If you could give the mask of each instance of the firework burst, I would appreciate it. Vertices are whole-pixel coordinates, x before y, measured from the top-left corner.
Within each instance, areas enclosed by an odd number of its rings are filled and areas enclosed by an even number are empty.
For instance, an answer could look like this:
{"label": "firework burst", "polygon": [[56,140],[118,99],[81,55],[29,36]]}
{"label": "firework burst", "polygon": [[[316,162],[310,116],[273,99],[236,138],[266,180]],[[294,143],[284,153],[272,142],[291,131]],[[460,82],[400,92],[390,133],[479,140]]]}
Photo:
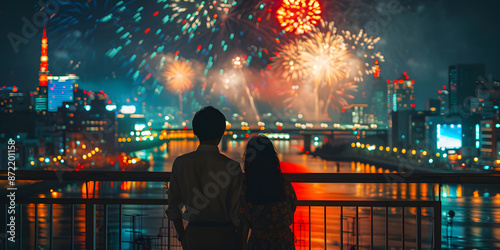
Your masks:
{"label": "firework burst", "polygon": [[200,27],[209,29],[215,26],[218,18],[224,18],[236,3],[236,1],[232,0],[208,1],[184,0],[174,0],[170,7],[175,14],[172,15],[173,18],[177,19],[177,23],[182,24],[182,30],[184,34],[192,34]]}
{"label": "firework burst", "polygon": [[187,61],[183,59],[178,60],[174,61],[166,66],[165,76],[167,83],[167,87],[172,93],[177,93],[179,98],[180,112],[182,112],[183,108],[183,93],[189,90],[192,86],[192,81],[194,80],[195,72],[192,66],[192,63]]}
{"label": "firework burst", "polygon": [[368,35],[361,29],[358,34],[354,34],[348,31],[342,31],[347,48],[350,52],[351,58],[348,63],[349,63],[350,75],[354,76],[354,81],[359,82],[364,80],[363,76],[372,74],[378,78],[380,69],[378,64],[385,61],[383,55],[379,52],[375,50],[375,46],[380,39],[380,37],[374,38]]}
{"label": "firework burst", "polygon": [[[347,60],[349,56],[349,52],[342,36],[338,35],[333,22],[327,22],[321,21],[320,26],[314,27],[304,38],[300,38],[282,47],[275,61],[276,69],[287,79],[291,79],[295,80],[301,85],[308,85],[312,84],[312,90],[314,94],[314,98],[316,118],[319,120],[320,106],[326,106],[325,102],[321,102],[320,97],[321,97],[320,90],[326,88],[330,93],[339,87],[339,83],[348,78],[349,74]],[[298,89],[298,86],[293,87]]]}
{"label": "firework burst", "polygon": [[284,0],[280,8],[276,11],[276,16],[281,26],[286,32],[298,34],[303,34],[308,32],[312,30],[313,26],[317,25],[321,17],[321,7],[317,0]]}

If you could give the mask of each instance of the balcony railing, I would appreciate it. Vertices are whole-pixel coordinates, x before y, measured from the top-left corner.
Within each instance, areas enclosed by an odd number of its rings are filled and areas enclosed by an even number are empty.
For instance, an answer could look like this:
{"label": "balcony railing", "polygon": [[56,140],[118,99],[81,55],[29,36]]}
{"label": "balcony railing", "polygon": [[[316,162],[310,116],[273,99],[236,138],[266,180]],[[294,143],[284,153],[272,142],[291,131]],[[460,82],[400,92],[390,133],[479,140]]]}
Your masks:
{"label": "balcony railing", "polygon": [[[402,248],[409,247],[417,249],[441,249],[441,184],[446,183],[470,183],[493,184],[500,183],[500,174],[426,174],[416,173],[400,179],[395,179],[387,174],[357,174],[337,173],[333,174],[291,173],[284,175],[293,182],[306,183],[391,183],[390,181],[410,183],[428,183],[433,185],[431,200],[394,200],[360,201],[351,200],[341,201],[315,200],[298,200],[298,208],[307,211],[307,218],[301,221],[296,218],[292,228],[296,236],[297,245],[311,250],[313,241],[318,241],[318,237],[312,237],[312,228],[322,227],[323,234],[324,248],[330,247],[327,242],[332,231],[338,232],[337,247],[343,250],[345,246],[355,247],[353,249],[374,249],[375,234],[382,235],[385,249],[390,247],[389,230],[395,224],[390,222],[389,210],[400,209],[401,221],[399,228],[401,232],[399,241]],[[164,206],[168,203],[166,199],[93,198],[88,192],[90,188],[86,188],[87,192],[85,198],[44,198],[16,197],[16,204],[20,204],[20,209],[34,206],[34,231],[29,231],[31,235],[16,234],[19,249],[24,249],[23,243],[28,237],[32,237],[36,246],[39,242],[39,206],[47,208],[48,247],[52,250],[53,242],[53,216],[54,205],[62,205],[71,206],[71,249],[75,249],[75,207],[84,205],[85,209],[85,249],[107,248],[109,227],[108,216],[110,209],[118,209],[118,246],[122,249],[123,212],[122,208],[127,205],[149,205]],[[86,185],[95,185],[96,181],[119,181],[168,182],[170,178],[170,172],[116,172],[94,171],[90,172],[16,171],[16,180],[71,181],[84,181]],[[165,217],[166,223],[161,227],[160,234],[142,241],[149,241],[147,245],[153,249],[162,249],[181,248],[172,225]],[[96,232],[96,209],[100,209],[98,213],[103,219],[99,226],[105,233]],[[406,237],[405,230],[416,233],[411,243]],[[1,197],[5,216],[9,202],[5,197]],[[312,213],[323,219],[321,223],[313,223]],[[431,233],[423,230],[423,223],[431,224]],[[430,237],[430,242],[423,242],[423,231]],[[363,235],[369,235],[368,242],[361,243]],[[0,176],[7,180],[7,172],[1,171]],[[382,224],[374,222],[374,218],[383,218]],[[404,221],[415,218],[414,225]],[[16,218],[20,221],[15,224],[22,226],[22,218]],[[406,212],[409,208],[413,211],[409,216]],[[434,186],[439,187],[438,192],[434,192]],[[98,236],[101,244],[95,243]],[[422,220],[426,215],[430,220]],[[4,240],[6,250],[8,241]],[[140,243],[130,242],[135,246]],[[377,212],[384,215],[375,216]],[[376,232],[373,230],[376,223]],[[381,227],[384,231],[380,232]]]}

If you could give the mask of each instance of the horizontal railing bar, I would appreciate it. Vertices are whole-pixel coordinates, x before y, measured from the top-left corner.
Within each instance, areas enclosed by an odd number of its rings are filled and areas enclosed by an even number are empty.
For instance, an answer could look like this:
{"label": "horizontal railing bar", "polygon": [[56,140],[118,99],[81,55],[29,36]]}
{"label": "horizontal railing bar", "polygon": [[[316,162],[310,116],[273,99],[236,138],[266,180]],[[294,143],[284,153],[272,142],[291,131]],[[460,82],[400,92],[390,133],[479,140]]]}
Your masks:
{"label": "horizontal railing bar", "polygon": [[[500,183],[500,173],[469,173],[465,174],[447,173],[414,173],[407,177],[403,177],[397,174],[383,173],[285,173],[284,176],[292,182],[311,183],[397,183],[401,182],[406,183],[470,183],[493,184]],[[170,180],[171,172],[155,171],[148,172],[136,171],[46,171],[36,170],[32,171],[26,170],[18,170],[16,173],[16,180],[42,180],[65,181],[141,181],[162,182]],[[6,170],[0,171],[0,176],[6,180],[8,174]]]}
{"label": "horizontal railing bar", "polygon": [[[29,204],[33,203],[38,204],[111,204],[134,205],[166,205],[169,201],[166,199],[138,199],[134,198],[130,199],[114,198],[88,198],[90,199],[82,198],[18,198],[15,203],[22,204]],[[410,201],[394,200],[361,201],[345,200],[347,201],[339,200],[300,200],[296,202],[298,206],[342,206],[347,207],[351,206],[370,207],[434,207],[441,203],[438,201],[428,201],[414,200]],[[2,202],[7,201],[2,198]]]}

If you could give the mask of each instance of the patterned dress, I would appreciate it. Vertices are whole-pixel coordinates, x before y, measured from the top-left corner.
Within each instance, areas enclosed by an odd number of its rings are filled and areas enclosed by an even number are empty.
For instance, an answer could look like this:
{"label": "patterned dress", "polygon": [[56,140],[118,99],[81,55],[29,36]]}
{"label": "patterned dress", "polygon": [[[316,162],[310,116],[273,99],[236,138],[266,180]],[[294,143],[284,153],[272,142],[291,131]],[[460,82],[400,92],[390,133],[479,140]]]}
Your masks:
{"label": "patterned dress", "polygon": [[[256,249],[260,250],[264,249],[275,250],[282,250],[295,249],[294,243],[295,239],[294,235],[290,227],[293,222],[297,198],[294,189],[289,181],[284,181],[284,188],[286,197],[285,200],[259,205],[254,205],[242,198],[241,212],[245,221],[251,229],[251,234],[248,243],[248,249]],[[243,189],[243,197],[245,197],[246,186]]]}

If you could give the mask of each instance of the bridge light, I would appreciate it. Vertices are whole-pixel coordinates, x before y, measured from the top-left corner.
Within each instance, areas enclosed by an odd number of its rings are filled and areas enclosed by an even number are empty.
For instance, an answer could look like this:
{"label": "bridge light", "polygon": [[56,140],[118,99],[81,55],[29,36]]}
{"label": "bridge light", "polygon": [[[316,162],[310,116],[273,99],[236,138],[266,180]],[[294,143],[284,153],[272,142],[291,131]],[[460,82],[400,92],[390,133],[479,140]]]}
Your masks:
{"label": "bridge light", "polygon": [[356,145],[353,141],[351,144],[351,148],[352,146],[354,148]]}
{"label": "bridge light", "polygon": [[425,157],[427,155],[427,151],[423,151],[422,153]]}
{"label": "bridge light", "polygon": [[478,162],[479,158],[478,160],[478,157],[474,157],[474,161],[477,162]]}
{"label": "bridge light", "polygon": [[402,154],[405,154],[406,153],[406,149],[403,148],[401,151]]}
{"label": "bridge light", "polygon": [[393,153],[394,151],[395,153],[398,151],[397,147],[394,147],[393,149]]}
{"label": "bridge light", "polygon": [[390,151],[390,147],[386,147],[386,151],[389,152]]}
{"label": "bridge light", "polygon": [[413,150],[411,151],[412,155],[416,155],[416,150]]}

